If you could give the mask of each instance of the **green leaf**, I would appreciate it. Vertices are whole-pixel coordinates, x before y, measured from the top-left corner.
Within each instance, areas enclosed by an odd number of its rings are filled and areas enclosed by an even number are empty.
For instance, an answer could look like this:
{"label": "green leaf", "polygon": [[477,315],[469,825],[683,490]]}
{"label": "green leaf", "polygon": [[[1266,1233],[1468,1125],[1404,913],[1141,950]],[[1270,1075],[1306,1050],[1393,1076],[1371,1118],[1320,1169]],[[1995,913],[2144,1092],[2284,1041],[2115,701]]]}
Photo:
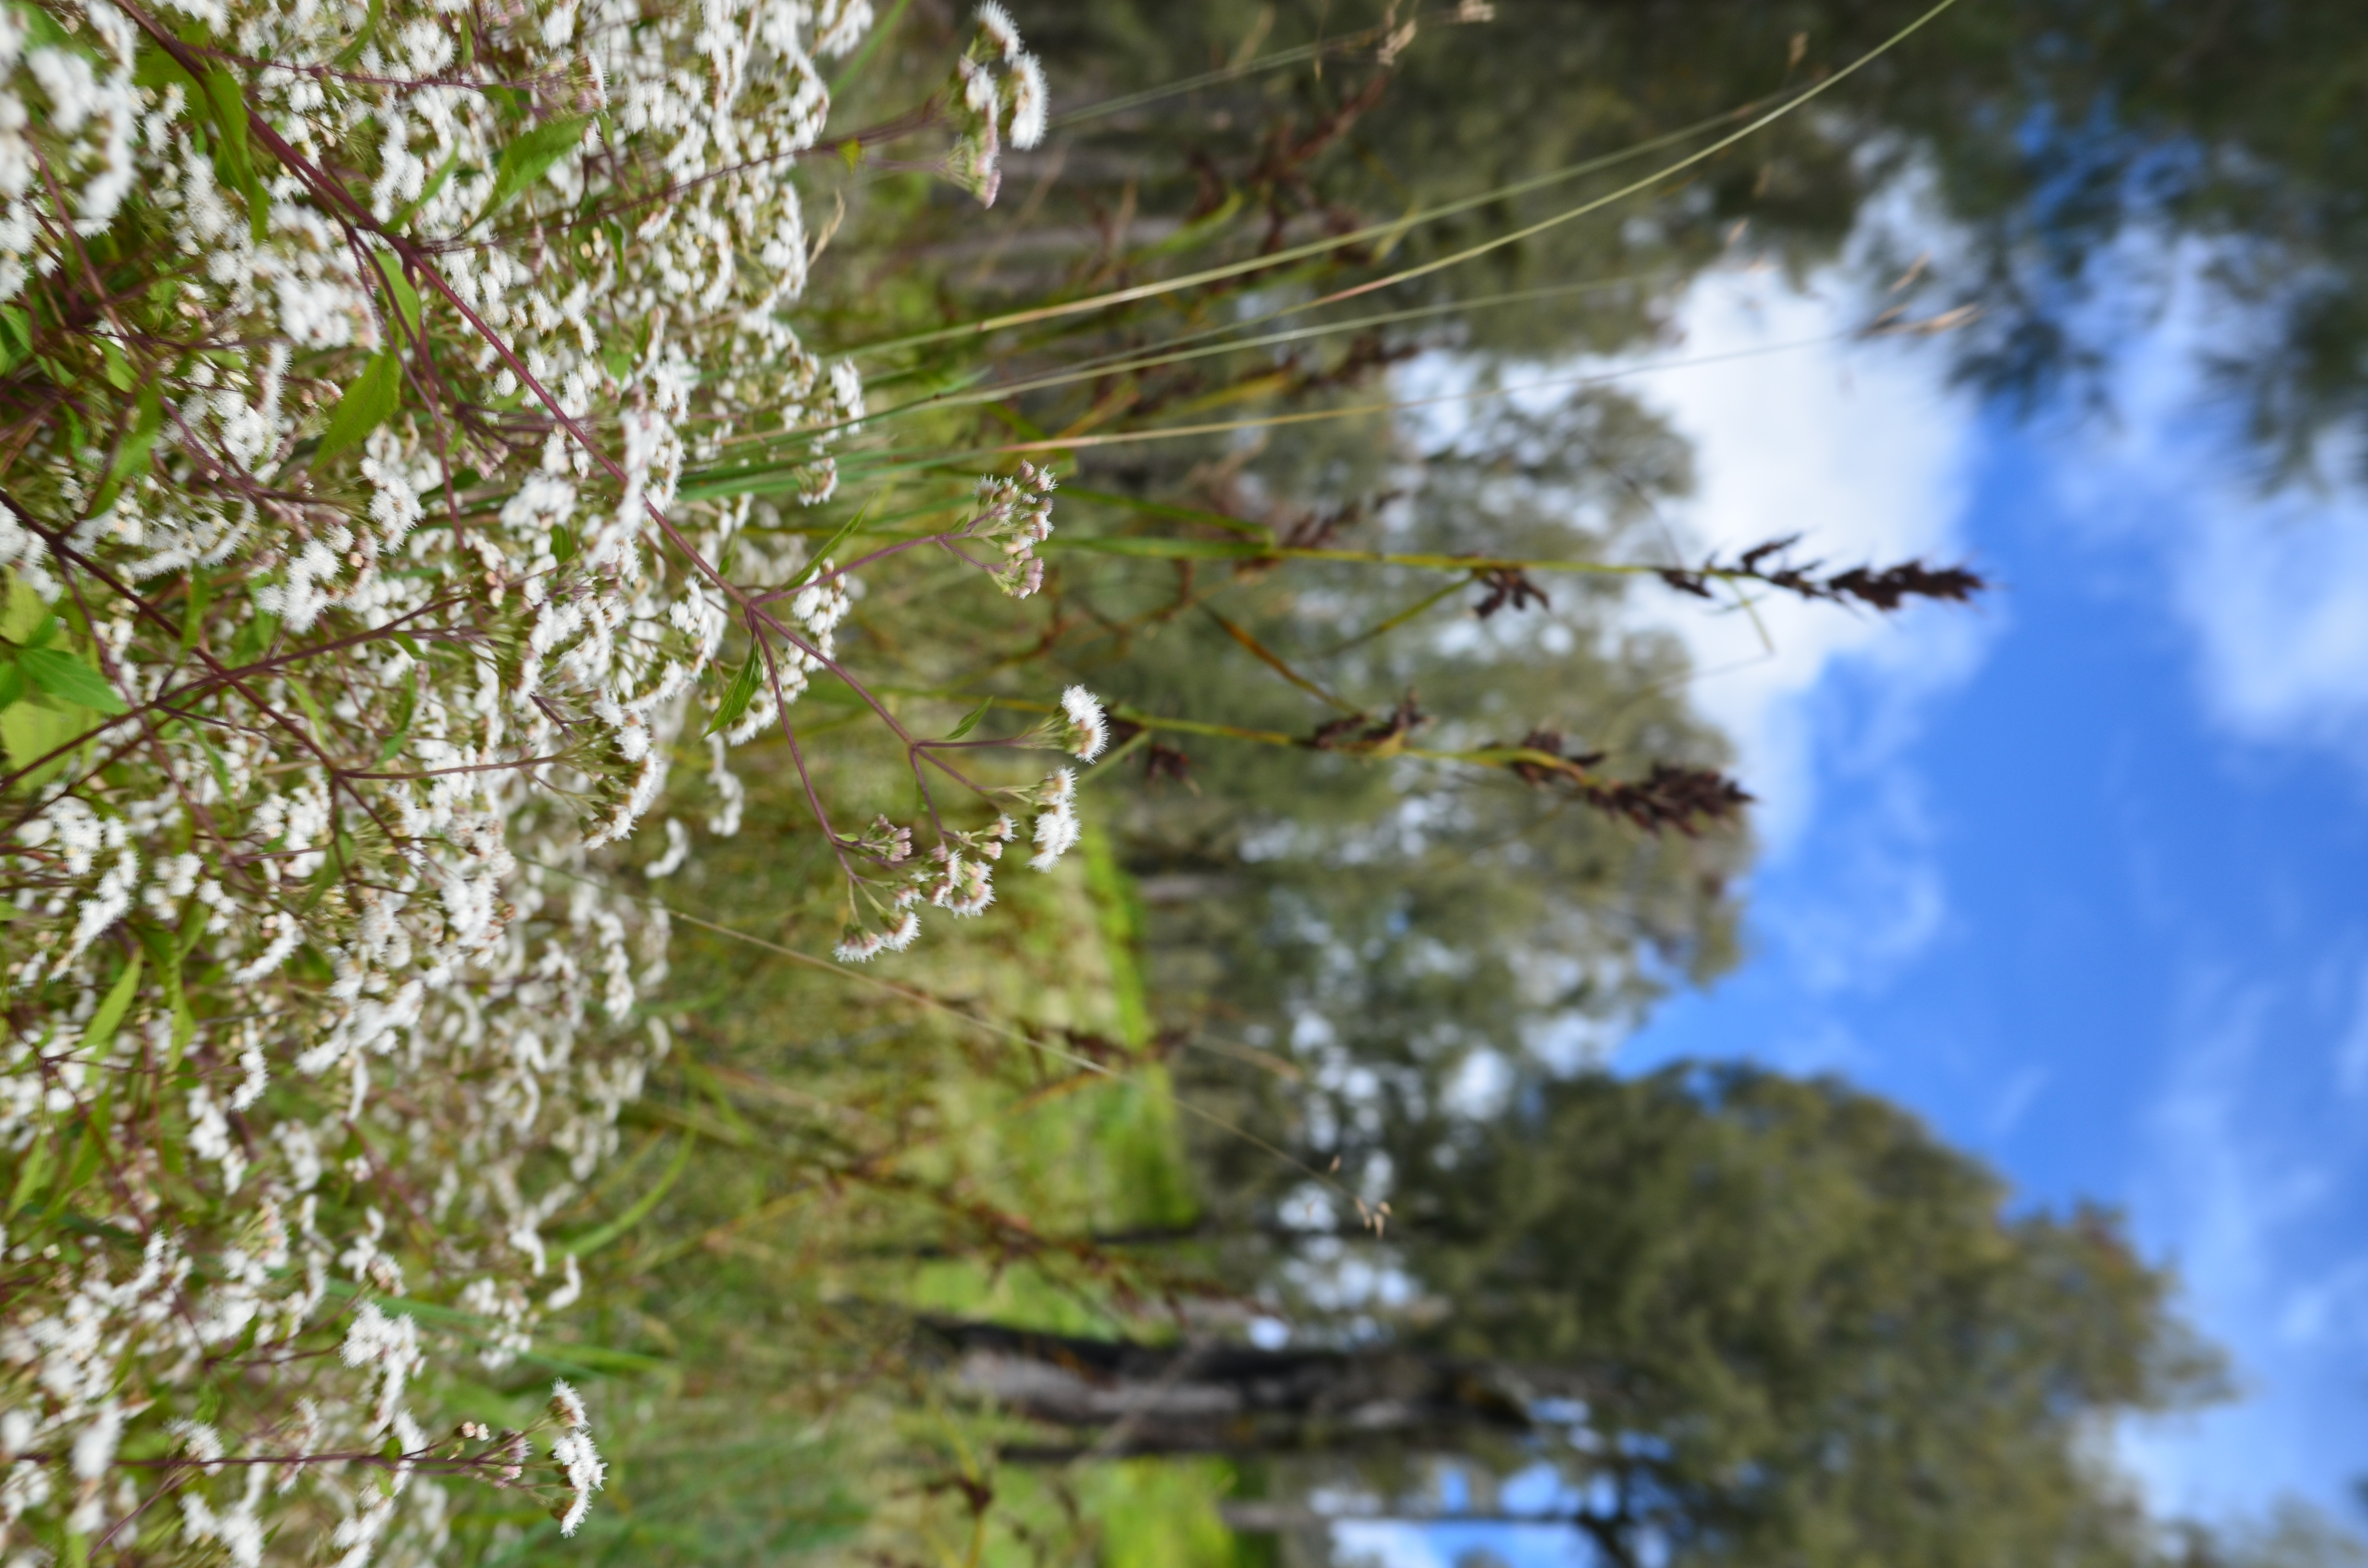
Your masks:
{"label": "green leaf", "polygon": [[331,734],[324,717],[323,710],[305,684],[291,675],[283,676],[287,687],[311,722],[317,736],[324,740]]}
{"label": "green leaf", "polygon": [[202,111],[204,101],[199,85],[175,57],[162,48],[143,40],[136,56],[133,78],[135,85],[142,87],[160,90],[169,85],[179,85],[188,92],[199,96],[199,107]]}
{"label": "green leaf", "polygon": [[675,1158],[656,1184],[617,1218],[581,1237],[561,1244],[563,1255],[583,1257],[626,1234],[645,1219],[685,1171],[697,1141],[696,1135],[687,1131],[682,1134]]}
{"label": "green leaf", "polygon": [[252,235],[258,244],[267,235],[270,196],[255,170],[248,142],[248,110],[239,83],[219,65],[208,68],[202,82],[206,100],[211,104],[222,133],[215,147],[216,164],[225,181],[242,192],[248,201]]}
{"label": "green leaf", "polygon": [[493,192],[475,222],[481,222],[492,216],[580,144],[588,116],[577,115],[555,118],[533,127],[505,147],[496,165]]}
{"label": "green leaf", "polygon": [[711,735],[729,729],[739,722],[754,698],[760,674],[761,649],[752,649],[747,661],[727,687],[715,715],[703,732],[703,735]]}
{"label": "green leaf", "polygon": [[18,665],[37,687],[54,699],[104,714],[120,715],[130,710],[120,697],[97,671],[74,654],[58,649],[25,648],[17,654]]}
{"label": "green leaf", "polygon": [[38,1136],[26,1154],[8,1201],[8,1210],[11,1214],[25,1207],[46,1177],[53,1154],[54,1136]]}
{"label": "green leaf", "polygon": [[868,498],[865,505],[818,549],[814,551],[806,563],[786,586],[791,589],[801,587],[821,569],[822,565],[847,540],[855,535],[863,524],[872,502]]}
{"label": "green leaf", "polygon": [[119,392],[130,392],[136,383],[135,372],[120,347],[111,337],[100,336],[97,340],[101,351],[103,374],[107,381]]}
{"label": "green leaf", "polygon": [[157,383],[152,380],[140,388],[135,419],[118,446],[108,474],[90,508],[90,516],[103,516],[124,486],[144,468],[162,428],[162,403]]}
{"label": "green leaf", "polygon": [[0,663],[0,710],[13,706],[23,699],[29,688],[27,678],[10,655],[4,663]]}
{"label": "green leaf", "polygon": [[359,442],[394,413],[399,403],[402,375],[399,360],[392,351],[374,354],[356,381],[342,393],[313,456],[316,462]]}
{"label": "green leaf", "polygon": [[143,954],[135,948],[121,974],[108,991],[91,1017],[84,1032],[84,1043],[103,1052],[110,1045],[136,994],[143,965]]}
{"label": "green leaf", "polygon": [[276,639],[280,619],[275,615],[258,613],[244,625],[233,641],[231,652],[231,663],[237,667],[250,665],[264,654]]}
{"label": "green leaf", "polygon": [[31,355],[32,336],[30,318],[21,307],[0,305],[0,375],[11,371]]}
{"label": "green leaf", "polygon": [[182,947],[176,933],[168,928],[142,925],[135,928],[144,949],[155,964],[158,980],[171,1019],[171,1039],[164,1067],[164,1079],[169,1083],[176,1072],[187,1043],[194,1035],[195,1018],[182,983]]}
{"label": "green leaf", "polygon": [[[18,781],[18,788],[29,790],[40,787],[63,770],[72,755],[58,749],[91,729],[89,712],[80,708],[55,708],[30,701],[20,701],[0,711],[0,748],[4,748],[11,770],[33,769]],[[43,756],[50,759],[36,768],[32,766]]]}
{"label": "green leaf", "polygon": [[49,606],[22,577],[11,571],[5,573],[6,583],[5,608],[0,608],[0,638],[14,643],[24,644],[33,642],[36,631],[51,616]]}
{"label": "green leaf", "polygon": [[351,40],[334,56],[334,62],[340,66],[349,65],[359,57],[373,38],[382,17],[382,0],[370,0],[363,25]]}
{"label": "green leaf", "polygon": [[951,741],[960,740],[967,736],[994,707],[996,699],[990,697],[982,702],[955,725],[944,738]]}
{"label": "green leaf", "polygon": [[62,1211],[74,1194],[86,1185],[97,1169],[106,1149],[104,1129],[109,1096],[103,1089],[89,1114],[83,1119],[80,1142],[62,1179],[52,1187],[44,1213],[51,1218]]}
{"label": "green leaf", "polygon": [[202,629],[204,613],[211,597],[211,577],[200,568],[193,566],[189,571],[180,637],[180,651],[185,658],[194,647]]}
{"label": "green leaf", "polygon": [[405,224],[438,193],[458,166],[460,154],[457,147],[442,162],[425,183],[419,195],[399,210],[389,222],[389,228],[399,228]]}
{"label": "green leaf", "polygon": [[88,45],[79,42],[40,7],[28,4],[13,4],[8,6],[25,30],[22,47],[25,51],[46,47],[73,50],[88,57]]}
{"label": "green leaf", "polygon": [[193,732],[195,739],[205,753],[215,782],[223,800],[236,800],[238,792],[233,789],[226,760],[200,728]]}
{"label": "green leaf", "polygon": [[1258,559],[1272,553],[1271,548],[1248,540],[1212,540],[1153,537],[1095,537],[1056,536],[1042,544],[1039,549],[1083,550],[1101,553],[1159,559]]}
{"label": "green leaf", "polygon": [[421,305],[417,293],[404,274],[400,261],[390,253],[373,252],[372,258],[392,300],[394,311],[415,341],[421,332]]}
{"label": "green leaf", "polygon": [[393,762],[407,742],[409,730],[415,715],[417,687],[406,685],[392,715],[392,729],[379,749],[379,766],[383,768]]}

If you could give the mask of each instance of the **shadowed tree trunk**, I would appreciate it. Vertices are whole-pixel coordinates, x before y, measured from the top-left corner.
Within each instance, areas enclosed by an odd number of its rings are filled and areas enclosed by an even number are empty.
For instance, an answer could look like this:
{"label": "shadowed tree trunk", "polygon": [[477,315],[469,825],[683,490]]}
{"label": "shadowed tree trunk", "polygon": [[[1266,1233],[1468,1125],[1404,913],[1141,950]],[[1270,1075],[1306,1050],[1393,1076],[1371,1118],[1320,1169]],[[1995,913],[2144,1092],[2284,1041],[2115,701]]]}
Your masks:
{"label": "shadowed tree trunk", "polygon": [[957,1385],[1009,1410],[1078,1435],[1076,1443],[1005,1448],[1005,1458],[1028,1462],[1064,1460],[1077,1455],[1247,1454],[1383,1447],[1446,1449],[1486,1432],[1512,1437],[1531,1431],[1531,1401],[1549,1392],[1533,1376],[1494,1364],[1463,1361],[1398,1348],[1266,1350],[1227,1342],[1161,1346],[1034,1333],[969,1322],[936,1321],[928,1329],[954,1352]]}

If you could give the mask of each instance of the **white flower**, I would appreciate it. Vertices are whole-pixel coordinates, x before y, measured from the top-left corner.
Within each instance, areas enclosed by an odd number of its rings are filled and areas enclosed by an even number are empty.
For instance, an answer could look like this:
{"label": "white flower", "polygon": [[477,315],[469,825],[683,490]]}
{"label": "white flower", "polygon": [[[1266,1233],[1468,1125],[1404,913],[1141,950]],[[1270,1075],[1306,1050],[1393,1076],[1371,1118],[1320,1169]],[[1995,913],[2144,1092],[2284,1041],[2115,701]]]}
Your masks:
{"label": "white flower", "polygon": [[71,1469],[77,1479],[90,1483],[103,1478],[112,1463],[124,1423],[124,1413],[118,1403],[110,1400],[75,1437],[71,1449]]}
{"label": "white flower", "polygon": [[1033,869],[1049,871],[1064,853],[1076,845],[1081,835],[1081,824],[1069,805],[1064,801],[1039,814],[1033,824],[1033,840],[1038,847],[1029,863]]}
{"label": "white flower", "polygon": [[565,1380],[557,1380],[552,1384],[549,1405],[551,1415],[567,1429],[579,1429],[588,1426],[588,1417],[585,1404],[579,1393]]}
{"label": "white flower", "polygon": [[563,1536],[573,1536],[587,1514],[592,1494],[603,1487],[606,1464],[600,1460],[588,1431],[579,1427],[564,1434],[552,1444],[552,1451],[570,1495],[559,1516]]}
{"label": "white flower", "polygon": [[1020,54],[1021,40],[1016,25],[1007,9],[996,0],[982,0],[975,12],[975,19],[981,33],[1007,62],[1014,61]]}
{"label": "white flower", "polygon": [[1024,151],[1039,145],[1048,126],[1049,95],[1042,64],[1034,55],[1022,53],[1012,62],[1012,106],[1008,135],[1012,146]]}
{"label": "white flower", "polygon": [[1069,729],[1064,743],[1081,760],[1091,761],[1100,754],[1107,744],[1108,731],[1102,705],[1093,694],[1082,686],[1071,686],[1062,694],[1061,706]]}
{"label": "white flower", "polygon": [[644,868],[643,876],[654,881],[669,876],[680,868],[687,858],[690,846],[689,831],[680,820],[669,816],[665,825],[668,846],[661,856]]}

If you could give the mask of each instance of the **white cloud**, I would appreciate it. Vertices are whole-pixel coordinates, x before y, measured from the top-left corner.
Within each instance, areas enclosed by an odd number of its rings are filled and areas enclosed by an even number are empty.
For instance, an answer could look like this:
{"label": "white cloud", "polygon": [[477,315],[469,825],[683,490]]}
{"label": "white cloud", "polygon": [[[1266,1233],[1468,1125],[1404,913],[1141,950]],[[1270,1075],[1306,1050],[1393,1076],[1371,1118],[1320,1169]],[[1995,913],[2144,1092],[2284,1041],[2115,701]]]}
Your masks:
{"label": "white cloud", "polygon": [[1821,862],[1809,885],[1792,888],[1768,937],[1789,957],[1800,983],[1811,994],[1881,991],[1930,948],[1949,924],[1948,899],[1937,846],[1921,804],[1920,782],[1905,766],[1893,763],[1853,783],[1846,823],[1829,823],[1818,840]]}
{"label": "white cloud", "polygon": [[[1710,550],[1725,555],[1784,535],[1804,535],[1798,556],[1839,566],[1963,559],[1962,525],[1974,439],[1972,405],[1941,385],[1937,355],[1929,344],[1835,340],[1870,312],[1836,280],[1803,295],[1770,275],[1722,270],[1702,278],[1677,313],[1690,360],[1800,343],[1808,347],[1653,373],[1630,383],[1695,444],[1699,491],[1677,514],[1690,558]],[[1737,741],[1746,784],[1761,799],[1758,830],[1776,855],[1798,842],[1816,806],[1818,757],[1845,766],[1876,767],[1909,735],[1924,699],[1965,679],[1998,625],[1997,612],[1927,606],[1890,618],[1771,594],[1757,602],[1755,617],[1678,599],[1647,600],[1645,613],[1684,637],[1700,672],[1691,690],[1697,707]],[[1873,706],[1852,733],[1838,733],[1819,693],[1843,666],[1861,676]]]}
{"label": "white cloud", "polygon": [[2251,1507],[2291,1489],[2322,1498],[2338,1497],[2359,1461],[2357,1390],[2326,1386],[2329,1343],[2368,1349],[2368,1258],[2328,1241],[2319,1229],[2346,1199],[2342,1153],[2293,1123],[2294,1109],[2277,1106],[2268,1085],[2291,1031],[2280,986],[2203,968],[2188,982],[2180,999],[2174,1065],[2166,1087],[2149,1109],[2149,1156],[2136,1193],[2136,1210],[2155,1244],[2166,1242],[2185,1286],[2185,1307],[2206,1335],[2227,1347],[2236,1362],[2241,1402],[2187,1418],[2134,1428],[2123,1449],[2160,1509],[2209,1516]]}
{"label": "white cloud", "polygon": [[2169,302],[2157,324],[2123,347],[2109,385],[2115,418],[2082,420],[2058,441],[2055,472],[2065,511],[2101,536],[2150,551],[2160,564],[2155,585],[2192,641],[2199,687],[2207,715],[2238,739],[2328,749],[2368,767],[2368,500],[2354,483],[2265,491],[2237,431],[2235,411],[2212,401],[2203,368],[2214,351],[2241,354],[2263,327],[2198,280],[2211,266],[2209,247],[2190,244],[2167,266]]}

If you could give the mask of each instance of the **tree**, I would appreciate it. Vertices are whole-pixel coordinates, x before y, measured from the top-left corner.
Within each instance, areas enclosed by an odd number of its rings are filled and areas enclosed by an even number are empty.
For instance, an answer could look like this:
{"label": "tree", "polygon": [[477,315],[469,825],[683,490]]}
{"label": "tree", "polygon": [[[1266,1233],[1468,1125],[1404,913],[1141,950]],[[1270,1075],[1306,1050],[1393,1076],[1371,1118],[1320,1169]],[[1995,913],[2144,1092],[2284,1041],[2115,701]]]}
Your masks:
{"label": "tree", "polygon": [[[2106,1210],[2009,1213],[2002,1182],[1896,1108],[1830,1079],[1802,1080],[1750,1068],[1679,1065],[1643,1077],[1531,1078],[1501,1119],[1407,1119],[1390,1136],[1403,1174],[1384,1235],[1269,1228],[1263,1277],[1317,1335],[1360,1319],[1385,1337],[1307,1350],[1128,1346],[952,1330],[972,1383],[1033,1417],[1116,1450],[1286,1453],[1301,1487],[1452,1465],[1479,1483],[1543,1463],[1561,1476],[1564,1517],[1613,1562],[1981,1564],[2139,1562],[2147,1551],[2137,1509],[2095,1457],[2093,1437],[2116,1415],[2180,1406],[2219,1392],[2217,1362],[2169,1312],[2169,1275],[2137,1259]],[[1344,1279],[1397,1272],[1413,1289],[1408,1306],[1340,1291]]]}
{"label": "tree", "polygon": [[[1468,342],[1515,358],[1630,344],[1748,222],[1745,247],[1795,272],[1834,258],[1882,197],[1912,187],[1944,227],[1911,313],[1978,304],[1981,318],[1952,339],[1957,367],[1986,388],[2028,399],[2089,379],[2139,315],[2159,309],[2173,268],[2190,268],[2210,318],[2242,327],[2209,349],[2263,457],[2291,474],[2334,449],[2352,455],[2368,423],[2368,213],[2357,199],[2368,165],[2339,67],[2361,46],[2359,10],[2340,4],[2237,5],[2222,0],[1985,0],[1960,4],[1817,103],[1691,171],[1661,199],[1549,231],[1399,291],[1469,299],[1507,288],[1630,278],[1632,290],[1555,296],[1472,313]],[[1439,11],[1381,67],[1382,10],[1237,4],[1188,7],[1097,6],[1063,17],[1044,32],[1058,74],[1084,99],[1178,80],[1239,55],[1329,44],[1328,63],[1236,77],[1096,120],[1098,153],[1071,176],[1146,178],[1148,148],[1182,139],[1254,199],[1349,221],[1499,187],[1810,85],[1891,39],[1927,7],[1911,0],[1642,0],[1614,6],[1497,0],[1486,25],[1441,26]],[[1557,211],[1608,186],[1580,182],[1508,198],[1404,236],[1393,264],[1450,253]],[[1887,283],[1933,239],[1926,231],[1871,251]],[[1622,179],[1656,166],[1648,157],[1617,171]]]}

